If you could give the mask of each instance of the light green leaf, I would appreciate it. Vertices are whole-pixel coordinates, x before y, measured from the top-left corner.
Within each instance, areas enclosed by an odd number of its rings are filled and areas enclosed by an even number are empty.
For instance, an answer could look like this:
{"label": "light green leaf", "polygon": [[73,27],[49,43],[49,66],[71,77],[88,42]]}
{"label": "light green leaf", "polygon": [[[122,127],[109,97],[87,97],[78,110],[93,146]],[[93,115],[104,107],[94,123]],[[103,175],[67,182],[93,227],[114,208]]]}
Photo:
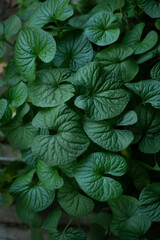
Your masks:
{"label": "light green leaf", "polygon": [[63,183],[63,179],[59,174],[57,169],[53,167],[51,167],[47,165],[43,162],[39,160],[38,159],[37,170],[37,174],[40,181],[45,188],[50,190],[54,190],[62,187],[64,182]]}
{"label": "light green leaf", "polygon": [[43,223],[42,228],[48,232],[51,233],[55,231],[58,227],[59,222],[62,215],[62,211],[59,207],[58,209],[56,209],[49,214]]}
{"label": "light green leaf", "polygon": [[29,97],[32,103],[37,106],[42,107],[54,107],[64,103],[74,96],[74,87],[70,84],[67,82],[67,78],[70,77],[71,73],[70,70],[66,69],[49,69],[45,70],[42,70],[37,73],[37,77],[36,81],[30,83],[29,86]]}
{"label": "light green leaf", "polygon": [[26,85],[22,82],[18,83],[18,84],[14,86],[9,88],[5,94],[6,98],[11,101],[12,107],[13,105],[16,109],[17,108],[22,105],[25,101],[28,95],[28,89]]}
{"label": "light green leaf", "polygon": [[[102,121],[94,121],[88,120],[86,119],[83,124],[84,129],[87,134],[91,140],[103,148],[110,151],[117,152],[126,149],[132,142],[134,138],[133,133],[129,130],[124,129],[120,128],[119,130],[119,126],[124,126],[125,122],[118,121],[118,116],[117,119],[114,119]],[[126,120],[126,125],[128,125],[127,121]],[[121,116],[120,119],[121,120]]]}
{"label": "light green leaf", "polygon": [[47,63],[50,62],[53,58],[55,54],[56,50],[56,45],[55,41],[52,36],[48,33],[40,29],[34,28],[26,28],[19,33],[15,46],[15,62],[18,70],[27,80],[31,81],[35,79],[36,61],[37,55],[43,62]]}
{"label": "light green leaf", "polygon": [[2,22],[0,22],[0,38],[1,40],[6,39],[8,39],[17,34],[21,27],[21,21],[19,17],[14,15],[15,16],[12,16],[8,19]]}
{"label": "light green leaf", "polygon": [[133,79],[137,74],[139,70],[139,67],[137,63],[130,57],[133,53],[133,50],[127,46],[125,45],[116,44],[114,45],[109,47],[101,51],[96,55],[95,60],[95,61],[99,62],[103,64],[105,69],[109,72],[114,72],[119,73],[122,77],[123,81],[127,82]]}
{"label": "light green leaf", "polygon": [[125,159],[121,156],[113,153],[104,153],[98,152],[96,153],[92,153],[77,164],[75,175],[76,180],[83,191],[91,197],[96,200],[101,201],[106,201],[117,198],[118,197],[122,194],[123,190],[121,184],[117,181],[110,177],[104,175],[109,174],[115,176],[121,176],[125,174],[127,166]]}
{"label": "light green leaf", "polygon": [[78,229],[74,230],[71,228],[70,228],[65,232],[60,232],[58,231],[49,235],[49,240],[87,240],[87,238],[86,234],[82,229]]}
{"label": "light green leaf", "polygon": [[128,196],[124,195],[122,196],[121,196],[117,199],[110,201],[109,200],[109,205],[112,211],[113,217],[112,216],[112,221],[110,227],[111,227],[111,231],[114,235],[118,236],[125,227],[126,226],[130,229],[132,229],[133,224],[136,224],[137,222],[137,228],[143,229],[145,223],[145,229],[149,228],[151,223],[150,222],[150,221],[142,216],[139,210],[139,203],[137,199],[131,196]]}
{"label": "light green leaf", "polygon": [[52,204],[53,201],[55,196],[55,193],[56,192],[45,189],[38,181],[38,183],[34,183],[33,178],[34,175],[36,170],[33,169],[28,173],[24,175],[18,177],[12,184],[10,188],[10,193],[15,196],[18,205],[28,209],[35,212],[41,211],[45,209]]}
{"label": "light green leaf", "polygon": [[133,131],[136,136],[137,133],[140,137],[140,141],[139,146],[140,151],[141,151],[145,153],[152,154],[156,153],[160,151],[160,110],[157,110],[149,106],[140,106],[135,109],[138,117],[138,121],[135,126],[133,130]]}
{"label": "light green leaf", "polygon": [[121,80],[117,75],[113,75],[104,70],[100,64],[92,62],[82,68],[77,72],[75,76],[74,81],[76,85],[80,85],[83,90],[83,95],[78,96],[75,100],[75,105],[85,111],[88,117],[94,120],[101,120],[114,117],[120,114],[125,108],[131,96],[123,88],[123,84]]}
{"label": "light green leaf", "polygon": [[116,24],[117,19],[116,15],[109,11],[101,11],[92,16],[87,23],[85,29],[86,27],[86,34],[89,40],[97,45],[101,46],[105,46],[111,44],[116,41],[119,37],[120,33],[120,30],[117,23]]}
{"label": "light green leaf", "polygon": [[0,120],[2,118],[6,110],[8,104],[6,99],[0,99]]}
{"label": "light green leaf", "polygon": [[0,58],[2,58],[3,57],[5,53],[7,48],[6,47],[5,43],[2,41],[0,41]]}
{"label": "light green leaf", "polygon": [[151,70],[150,74],[152,78],[153,79],[159,81],[160,81],[160,60]]}
{"label": "light green leaf", "polygon": [[71,34],[66,35],[65,38],[59,39],[57,42],[57,49],[55,57],[53,61],[54,65],[57,67],[69,67],[72,71],[76,71],[83,66],[92,60],[93,56],[93,51],[91,43],[88,40],[85,36],[86,35],[78,34],[79,35]]}
{"label": "light green leaf", "polygon": [[73,10],[70,4],[69,5],[69,0],[48,0],[46,1],[38,7],[38,8],[31,16],[27,24],[27,26],[32,27],[38,27],[40,28],[47,24],[51,22],[57,22],[57,20],[63,21],[67,19],[73,15]]}
{"label": "light green leaf", "polygon": [[145,25],[145,23],[140,23],[136,25],[135,24],[134,28],[126,33],[122,41],[123,44],[128,46],[132,48],[134,50],[134,54],[141,54],[148,51],[149,50],[154,47],[158,40],[158,36],[156,32],[154,31],[150,31],[143,40],[141,39],[142,35]]}
{"label": "light green leaf", "polygon": [[36,137],[33,142],[32,147],[32,151],[35,156],[41,160],[45,162],[50,166],[60,165],[64,165],[70,162],[75,161],[78,156],[79,156],[88,148],[90,141],[81,128],[80,120],[79,116],[64,104],[60,106],[53,108],[49,110],[45,110],[38,113],[33,120],[33,125],[42,127],[46,128],[46,125],[52,132],[53,130],[53,135],[41,135]]}
{"label": "light green leaf", "polygon": [[145,80],[134,83],[130,83],[124,84],[137,95],[141,97],[142,99],[143,104],[146,103],[150,103],[153,107],[158,108],[160,108],[160,82],[155,80]]}
{"label": "light green leaf", "polygon": [[57,195],[57,199],[60,205],[64,210],[66,212],[70,215],[79,217],[87,215],[91,212],[93,211],[94,206],[94,202],[90,199],[78,191],[80,190],[77,184],[74,179],[65,178],[64,181],[64,185],[59,189],[58,190]]}
{"label": "light green leaf", "polygon": [[141,206],[140,209],[143,215],[148,218],[152,221],[155,222],[159,222],[160,220],[160,187],[160,183],[159,182],[155,182],[145,187],[140,194],[139,201]]}
{"label": "light green leaf", "polygon": [[2,196],[0,192],[0,208],[2,205]]}
{"label": "light green leaf", "polygon": [[21,152],[22,156],[22,160],[28,165],[34,167],[38,166],[37,165],[37,159],[34,157],[32,152],[31,149],[26,149],[28,150],[25,150]]}
{"label": "light green leaf", "polygon": [[38,128],[32,126],[30,123],[23,125],[23,122],[22,124],[17,122],[18,123],[12,123],[9,125],[2,127],[2,131],[3,131],[5,135],[8,139],[13,147],[16,149],[20,149],[24,150],[30,148],[33,142],[33,140],[36,136],[38,134],[39,130]]}

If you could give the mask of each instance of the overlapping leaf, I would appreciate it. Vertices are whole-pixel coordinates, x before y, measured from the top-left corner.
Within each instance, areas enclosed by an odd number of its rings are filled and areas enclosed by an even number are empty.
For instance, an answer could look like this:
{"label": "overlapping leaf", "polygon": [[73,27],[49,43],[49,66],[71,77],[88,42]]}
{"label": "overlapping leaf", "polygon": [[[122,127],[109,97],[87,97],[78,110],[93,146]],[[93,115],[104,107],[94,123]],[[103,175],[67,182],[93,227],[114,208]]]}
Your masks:
{"label": "overlapping leaf", "polygon": [[88,148],[90,141],[81,128],[81,124],[80,124],[78,115],[65,105],[60,105],[60,106],[53,108],[49,110],[45,110],[38,113],[33,120],[33,125],[38,126],[44,128],[48,128],[53,131],[56,131],[51,135],[40,135],[35,138],[32,145],[32,150],[34,155],[41,160],[45,162],[50,166],[59,165],[64,165],[75,160],[79,156]]}
{"label": "overlapping leaf", "polygon": [[101,51],[96,55],[95,60],[95,61],[99,62],[103,64],[105,69],[110,72],[114,72],[119,73],[122,77],[123,81],[127,82],[133,79],[137,74],[139,70],[139,67],[137,63],[130,57],[133,53],[133,51],[130,47],[120,44],[116,44],[114,45],[109,47]]}
{"label": "overlapping leaf", "polygon": [[152,18],[159,18],[160,16],[160,3],[155,0],[138,0],[139,7],[143,8],[146,14],[150,16]]}
{"label": "overlapping leaf", "polygon": [[94,62],[87,65],[82,68],[76,73],[74,81],[76,85],[79,85],[83,90],[83,94],[77,97],[75,101],[75,105],[85,111],[88,117],[94,120],[101,120],[114,117],[118,115],[123,111],[126,106],[128,102],[130,97],[128,93],[123,89],[123,84],[120,78],[116,75],[111,75],[106,71],[102,67],[100,64]]}
{"label": "overlapping leaf", "polygon": [[55,41],[52,36],[48,33],[40,29],[36,28],[26,28],[19,33],[18,38],[15,45],[15,63],[19,72],[28,80],[31,81],[35,79],[36,62],[36,58],[39,57],[42,61],[46,63],[50,62],[53,58],[55,54],[56,50],[56,45]]}
{"label": "overlapping leaf", "polygon": [[96,153],[92,153],[77,164],[75,175],[76,180],[83,191],[85,192],[91,197],[96,200],[101,201],[106,201],[117,198],[118,197],[122,194],[123,190],[121,184],[117,181],[110,177],[106,176],[105,175],[109,174],[115,176],[121,176],[125,174],[127,165],[125,160],[122,156],[112,153],[106,153],[98,152]]}
{"label": "overlapping leaf", "polygon": [[160,81],[160,62],[158,62],[151,70],[150,74],[152,78],[153,79],[159,81]]}

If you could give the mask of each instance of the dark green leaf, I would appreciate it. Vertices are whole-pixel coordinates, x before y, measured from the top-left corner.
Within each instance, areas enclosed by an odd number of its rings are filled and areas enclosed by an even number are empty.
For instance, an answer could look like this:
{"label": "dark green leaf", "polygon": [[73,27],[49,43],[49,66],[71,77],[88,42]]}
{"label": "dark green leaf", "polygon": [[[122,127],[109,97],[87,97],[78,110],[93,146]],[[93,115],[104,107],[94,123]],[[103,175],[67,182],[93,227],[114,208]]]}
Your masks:
{"label": "dark green leaf", "polygon": [[153,79],[159,81],[160,81],[160,60],[151,70],[150,74],[152,78]]}
{"label": "dark green leaf", "polygon": [[0,120],[2,118],[6,110],[8,104],[6,99],[0,99]]}
{"label": "dark green leaf", "polygon": [[62,215],[62,210],[58,208],[59,209],[56,209],[49,214],[45,220],[42,226],[42,228],[46,230],[47,232],[51,233],[55,231],[58,227],[59,222]]}
{"label": "dark green leaf", "polygon": [[0,41],[0,58],[2,58],[3,57],[5,53],[7,48],[6,49],[6,44],[2,41]]}

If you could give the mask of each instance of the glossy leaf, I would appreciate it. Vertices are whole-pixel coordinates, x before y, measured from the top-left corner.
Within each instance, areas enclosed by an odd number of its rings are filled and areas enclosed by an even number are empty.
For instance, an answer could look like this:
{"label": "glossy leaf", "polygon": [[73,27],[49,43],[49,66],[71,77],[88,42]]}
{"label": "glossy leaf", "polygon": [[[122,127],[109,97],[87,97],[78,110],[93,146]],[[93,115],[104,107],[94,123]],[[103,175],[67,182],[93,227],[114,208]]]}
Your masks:
{"label": "glossy leaf", "polygon": [[51,205],[54,199],[55,193],[54,191],[51,191],[44,188],[39,182],[35,184],[33,181],[33,176],[35,172],[34,168],[33,170],[32,170],[28,173],[24,175],[18,177],[13,183],[10,188],[10,193],[14,195],[17,201],[17,204],[32,211],[36,212],[44,210],[46,208]]}
{"label": "glossy leaf", "polygon": [[85,192],[91,197],[96,200],[101,201],[106,201],[117,198],[118,197],[122,194],[123,190],[121,184],[117,181],[110,177],[106,176],[105,175],[109,174],[115,176],[120,176],[124,175],[126,171],[127,165],[124,158],[122,156],[112,153],[108,153],[96,152],[98,153],[93,153],[79,162],[76,169],[75,176],[76,180],[83,191]]}
{"label": "glossy leaf", "polygon": [[53,58],[55,54],[56,50],[56,45],[55,41],[52,36],[48,33],[40,29],[34,28],[26,28],[19,33],[15,46],[15,62],[18,70],[27,80],[31,81],[35,79],[36,62],[36,58],[39,57],[42,61],[46,63],[50,62]]}
{"label": "glossy leaf", "polygon": [[116,72],[117,74],[119,73],[122,77],[123,81],[127,82],[133,79],[137,74],[139,70],[138,64],[130,57],[133,53],[133,50],[127,46],[118,44],[116,44],[114,45],[109,47],[101,51],[96,55],[95,60],[95,61],[99,62],[104,65],[104,68],[109,72]]}
{"label": "glossy leaf", "polygon": [[75,100],[75,105],[85,111],[88,117],[94,120],[101,120],[114,117],[118,115],[123,111],[126,106],[128,102],[130,97],[128,93],[123,89],[123,84],[120,78],[116,75],[111,75],[106,71],[102,67],[100,64],[94,62],[85,66],[78,71],[75,76],[74,80],[75,84],[80,86],[83,90],[83,95],[78,96]]}

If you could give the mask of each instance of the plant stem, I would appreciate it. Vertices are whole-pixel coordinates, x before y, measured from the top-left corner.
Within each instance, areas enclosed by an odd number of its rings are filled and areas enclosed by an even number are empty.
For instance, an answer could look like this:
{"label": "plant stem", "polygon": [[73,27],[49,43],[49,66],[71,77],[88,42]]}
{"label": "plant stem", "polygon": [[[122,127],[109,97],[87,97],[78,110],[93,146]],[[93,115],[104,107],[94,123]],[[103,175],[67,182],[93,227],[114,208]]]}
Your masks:
{"label": "plant stem", "polygon": [[122,7],[121,0],[119,0],[120,12],[121,14],[122,12]]}
{"label": "plant stem", "polygon": [[74,218],[73,216],[69,221],[64,230],[63,231],[64,234],[65,232],[66,231],[68,227],[71,223]]}

